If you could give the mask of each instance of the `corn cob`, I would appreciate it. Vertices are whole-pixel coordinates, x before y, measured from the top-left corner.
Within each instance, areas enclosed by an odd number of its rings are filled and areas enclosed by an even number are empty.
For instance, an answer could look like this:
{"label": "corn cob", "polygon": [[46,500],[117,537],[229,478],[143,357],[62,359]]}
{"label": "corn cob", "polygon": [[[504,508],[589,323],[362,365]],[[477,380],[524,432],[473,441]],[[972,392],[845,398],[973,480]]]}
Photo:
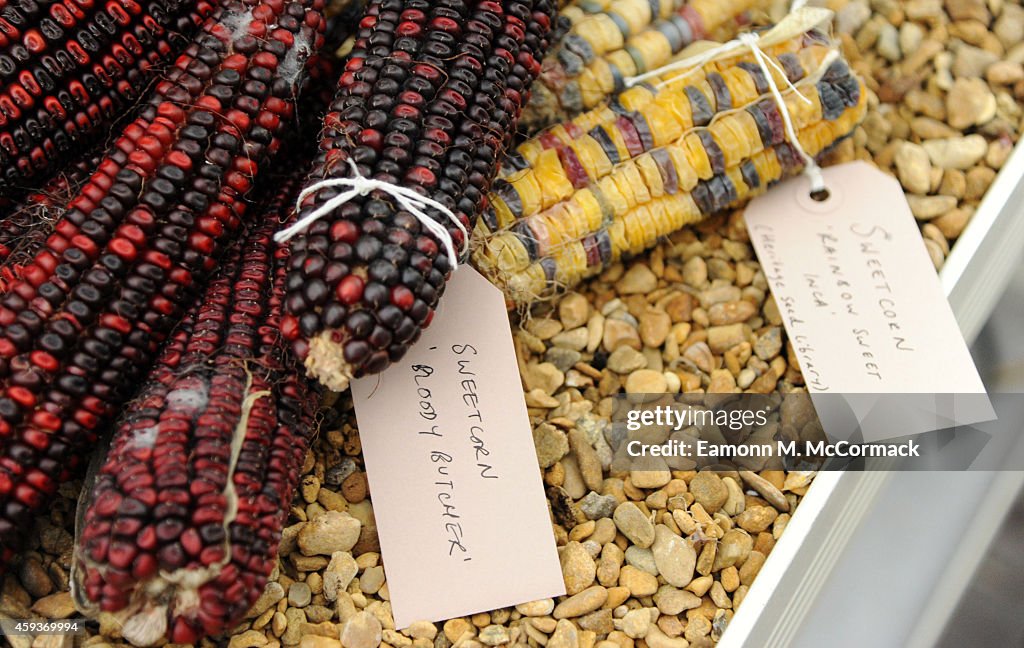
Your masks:
{"label": "corn cob", "polygon": [[[71,0],[49,3],[24,0],[5,9],[4,17],[10,27],[0,60],[0,192],[8,194],[46,178],[74,154],[95,143],[122,112],[134,103],[157,69],[187,45],[187,39],[213,9],[214,0]],[[18,28],[10,24],[19,20]]]}
{"label": "corn cob", "polygon": [[625,89],[624,79],[662,66],[683,49],[696,41],[713,37],[727,39],[733,36],[739,27],[747,23],[749,10],[768,5],[768,0],[611,0],[594,13],[581,15],[557,48],[546,57],[531,101],[524,111],[522,123],[531,132],[561,122],[601,103],[611,94]]}
{"label": "corn cob", "polygon": [[[658,238],[765,190],[770,184],[801,170],[804,161],[786,141],[781,113],[774,99],[761,99],[739,110],[731,109],[717,115],[707,126],[692,128],[674,142],[660,146],[634,137],[628,148],[623,138],[583,136],[570,147],[546,149],[537,159],[537,165],[498,185],[490,197],[491,207],[478,224],[474,263],[503,289],[514,304],[522,306],[593,275],[625,255],[636,254],[653,245]],[[819,77],[797,85],[808,103],[792,92],[784,98],[804,150],[815,156],[854,129],[865,112],[866,94],[843,60],[831,62]],[[806,50],[807,58],[828,64],[821,47]]]}
{"label": "corn cob", "polygon": [[115,615],[125,638],[137,645],[149,645],[165,637],[175,643],[195,643],[201,636],[219,634],[238,623],[263,590],[276,561],[277,547],[309,441],[315,398],[279,333],[287,251],[271,240],[294,202],[300,177],[283,186],[276,202],[227,257],[221,270],[175,332],[138,397],[121,414],[108,455],[97,476],[83,520],[76,558],[76,593],[84,609]]}
{"label": "corn cob", "polygon": [[0,293],[6,292],[7,287],[17,274],[16,268],[28,263],[42,247],[62,209],[85,182],[101,160],[100,155],[89,155],[68,166],[61,174],[55,177],[41,190],[31,193],[18,203],[5,209],[6,214],[0,221]]}
{"label": "corn cob", "polygon": [[[470,232],[495,171],[498,157],[509,144],[530,83],[539,70],[554,9],[550,0],[489,0],[471,4],[458,0],[379,0],[369,5],[325,124],[320,153],[310,182],[352,173],[346,164],[353,162],[361,175],[411,188],[447,206]],[[283,332],[310,373],[332,389],[343,390],[351,378],[379,371],[400,358],[429,323],[454,261],[412,214],[394,207],[388,194],[379,192],[354,198],[293,239]],[[327,187],[308,197],[299,216],[303,218],[339,191]],[[457,248],[464,241],[462,233],[445,220]]]}
{"label": "corn cob", "polygon": [[43,248],[0,302],[0,559],[5,560],[32,516],[76,464],[77,453],[95,439],[97,429],[111,418],[155,357],[155,353],[211,272],[223,247],[238,234],[246,208],[246,194],[278,148],[294,112],[296,95],[304,78],[305,59],[319,49],[323,27],[322,0],[224,1],[162,81],[135,121],[128,125],[108,156],[70,204]]}
{"label": "corn cob", "polygon": [[[639,84],[613,97],[611,101],[546,130],[519,145],[516,150],[505,157],[498,177],[505,179],[520,175],[520,171],[533,167],[548,148],[560,149],[559,156],[592,158],[595,154],[598,166],[606,166],[624,157],[619,150],[621,142],[625,155],[641,146],[649,148],[673,142],[694,127],[706,126],[717,113],[748,105],[769,91],[766,77],[750,52],[741,52],[726,60],[714,60],[701,67]],[[819,33],[810,32],[768,48],[765,53],[774,64],[787,71],[788,81],[796,83],[821,64],[822,57],[830,51],[828,43]],[[602,150],[589,152],[588,148],[596,145]]]}

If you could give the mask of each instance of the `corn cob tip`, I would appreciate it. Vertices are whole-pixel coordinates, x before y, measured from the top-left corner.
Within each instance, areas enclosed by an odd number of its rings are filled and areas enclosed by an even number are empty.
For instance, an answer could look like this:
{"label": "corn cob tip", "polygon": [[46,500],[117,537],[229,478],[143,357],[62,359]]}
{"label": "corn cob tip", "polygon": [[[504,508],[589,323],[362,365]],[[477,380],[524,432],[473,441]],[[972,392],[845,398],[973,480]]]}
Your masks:
{"label": "corn cob tip", "polygon": [[339,341],[340,331],[327,330],[316,335],[309,342],[309,352],[304,361],[308,376],[315,379],[332,391],[341,392],[348,388],[353,377],[354,367],[344,359],[344,341]]}

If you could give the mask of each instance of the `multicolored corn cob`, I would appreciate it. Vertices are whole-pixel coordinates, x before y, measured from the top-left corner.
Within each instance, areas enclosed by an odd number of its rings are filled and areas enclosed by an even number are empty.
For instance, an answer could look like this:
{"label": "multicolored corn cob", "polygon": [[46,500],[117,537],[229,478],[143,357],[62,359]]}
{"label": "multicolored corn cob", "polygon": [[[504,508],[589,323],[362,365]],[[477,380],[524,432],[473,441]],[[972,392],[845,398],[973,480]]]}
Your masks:
{"label": "multicolored corn cob", "polygon": [[[638,113],[625,113],[616,133],[599,127],[565,147],[544,149],[534,166],[497,185],[490,197],[491,207],[477,225],[474,264],[504,290],[512,304],[522,307],[595,274],[622,257],[638,253],[655,244],[658,238],[766,190],[770,184],[801,171],[805,161],[787,141],[780,110],[775,100],[766,97],[738,109],[733,105],[717,115],[705,126],[685,128],[692,120],[692,110],[678,109],[674,133],[686,132],[673,143],[659,145],[660,139],[623,135],[634,132]],[[866,111],[866,94],[843,60],[832,60],[826,48],[813,44],[795,57],[805,65],[798,76],[795,64],[785,68],[801,94],[790,92],[783,98],[804,150],[813,157],[853,131]],[[737,67],[752,86],[765,82],[763,72]],[[722,99],[737,93],[718,92],[719,109],[723,109]],[[815,60],[823,69],[813,75]],[[706,95],[701,102],[714,106]]]}
{"label": "multicolored corn cob", "polygon": [[[561,122],[601,103],[610,95],[625,89],[624,79],[661,67],[687,46],[699,40],[714,38],[728,40],[742,26],[749,22],[749,12],[756,8],[765,8],[769,3],[764,0],[612,0],[606,3],[589,3],[563,11],[574,23],[559,45],[545,59],[531,101],[524,110],[522,124],[531,132]],[[587,6],[598,10],[586,13]]]}
{"label": "multicolored corn cob", "polygon": [[[727,59],[710,61],[703,66],[672,73],[636,85],[610,98],[608,102],[543,131],[520,145],[502,161],[499,177],[505,179],[520,175],[520,171],[531,168],[548,149],[567,149],[559,155],[589,158],[598,152],[588,153],[588,147],[608,147],[608,152],[597,156],[598,163],[618,161],[640,147],[651,148],[673,142],[690,129],[708,125],[716,114],[749,105],[769,92],[767,80],[753,54],[742,49]],[[790,82],[798,82],[821,64],[822,57],[828,55],[831,46],[822,34],[809,32],[783,41],[763,50],[768,59],[787,72]]]}
{"label": "multicolored corn cob", "polygon": [[124,111],[136,101],[156,71],[182,49],[216,3],[212,0],[67,0],[63,2],[36,2],[32,0],[17,0],[5,8],[0,23],[0,83],[0,193],[9,194],[24,187],[37,186],[75,154],[96,143]]}
{"label": "multicolored corn cob", "polygon": [[[554,10],[552,0],[487,0],[471,3],[460,0],[378,0],[369,5],[325,124],[320,155],[309,185],[326,178],[351,177],[350,161],[362,176],[407,187],[441,203],[470,231],[481,209],[501,154],[509,145],[530,83],[539,71]],[[355,198],[314,223],[293,240],[283,332],[310,373],[331,389],[344,390],[352,378],[379,371],[401,358],[431,319],[454,259],[412,214],[395,206],[393,198],[380,190]],[[300,212],[302,218],[343,190],[332,186],[309,195]],[[453,223],[431,210],[430,215],[448,228],[457,250],[466,238]]]}
{"label": "multicolored corn cob", "polygon": [[114,615],[126,639],[137,645],[151,645],[164,638],[179,644],[193,644],[202,636],[220,634],[238,623],[263,590],[276,561],[277,547],[311,434],[317,398],[279,333],[288,249],[274,244],[272,236],[286,221],[297,194],[300,176],[283,185],[274,204],[229,254],[222,269],[176,330],[139,395],[122,413],[106,459],[97,475],[82,522],[76,561],[76,594],[83,609]]}
{"label": "multicolored corn cob", "polygon": [[320,49],[323,27],[322,0],[225,0],[161,82],[136,119],[125,128],[109,155],[71,203],[44,246],[0,302],[0,561],[5,561],[34,514],[65,476],[74,470],[79,453],[130,396],[162,344],[213,270],[224,247],[239,234],[247,207],[246,195],[281,145],[280,137],[291,125],[307,59]]}

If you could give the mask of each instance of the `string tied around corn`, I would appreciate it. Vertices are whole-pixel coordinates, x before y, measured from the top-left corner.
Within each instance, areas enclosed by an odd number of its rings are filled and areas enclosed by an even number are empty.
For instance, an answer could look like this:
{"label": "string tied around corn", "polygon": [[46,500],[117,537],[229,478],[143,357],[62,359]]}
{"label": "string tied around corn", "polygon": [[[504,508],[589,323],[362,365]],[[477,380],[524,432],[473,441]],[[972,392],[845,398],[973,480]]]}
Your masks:
{"label": "string tied around corn", "polygon": [[[790,80],[781,66],[763,51],[762,45],[779,40],[781,36],[796,31],[803,31],[832,17],[832,11],[806,6],[804,2],[797,0],[793,5],[791,12],[773,28],[763,34],[749,32],[741,33],[736,38],[686,58],[674,61],[658,68],[632,77],[628,77],[623,81],[628,88],[652,78],[659,77],[675,70],[696,70],[717,59],[724,58],[739,50],[749,50],[766,78],[770,93],[778,107],[785,129],[787,140],[804,162],[803,174],[810,180],[810,192],[813,196],[828,190],[821,168],[813,157],[806,152],[800,142],[789,111],[778,85],[774,72],[778,73],[790,90],[806,103],[812,103]],[[680,77],[673,77],[658,83],[662,85],[675,81]],[[679,76],[687,76],[686,72]]]}
{"label": "string tied around corn", "polygon": [[466,228],[455,214],[445,205],[410,188],[362,175],[353,161],[347,158],[352,176],[341,178],[326,178],[315,183],[302,191],[297,198],[295,209],[299,212],[305,199],[325,188],[341,187],[348,189],[324,202],[313,211],[290,226],[276,233],[273,240],[283,244],[307,229],[314,223],[357,196],[368,196],[372,191],[380,190],[390,195],[401,208],[407,211],[419,221],[423,227],[442,243],[450,260],[453,272],[457,268],[459,257],[452,236],[444,226],[427,213],[426,209],[432,209],[445,217],[456,226],[463,235],[462,254],[468,249],[469,235]]}

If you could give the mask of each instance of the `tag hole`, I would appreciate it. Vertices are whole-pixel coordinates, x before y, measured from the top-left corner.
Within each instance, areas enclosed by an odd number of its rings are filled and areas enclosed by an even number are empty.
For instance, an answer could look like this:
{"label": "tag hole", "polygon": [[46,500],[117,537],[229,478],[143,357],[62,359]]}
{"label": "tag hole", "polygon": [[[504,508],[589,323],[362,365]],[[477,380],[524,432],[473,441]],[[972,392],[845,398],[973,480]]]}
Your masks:
{"label": "tag hole", "polygon": [[830,191],[826,188],[810,192],[810,197],[815,201],[821,203],[828,201],[831,196]]}

